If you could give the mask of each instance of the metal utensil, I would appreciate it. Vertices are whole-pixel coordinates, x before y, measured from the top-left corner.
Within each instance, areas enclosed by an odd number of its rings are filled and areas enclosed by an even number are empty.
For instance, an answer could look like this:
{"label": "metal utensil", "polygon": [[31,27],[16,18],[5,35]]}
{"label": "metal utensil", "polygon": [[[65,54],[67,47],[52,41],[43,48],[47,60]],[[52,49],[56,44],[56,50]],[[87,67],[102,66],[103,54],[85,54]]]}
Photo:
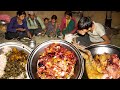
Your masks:
{"label": "metal utensil", "polygon": [[34,40],[30,40],[29,43],[29,47],[32,49],[34,49],[36,45],[36,41]]}

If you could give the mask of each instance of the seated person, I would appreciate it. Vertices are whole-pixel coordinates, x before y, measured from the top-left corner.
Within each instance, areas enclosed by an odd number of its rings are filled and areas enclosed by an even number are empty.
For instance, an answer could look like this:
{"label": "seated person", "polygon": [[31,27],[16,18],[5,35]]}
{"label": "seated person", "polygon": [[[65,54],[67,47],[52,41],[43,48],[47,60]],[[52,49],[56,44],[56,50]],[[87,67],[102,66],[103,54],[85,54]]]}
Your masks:
{"label": "seated person", "polygon": [[28,32],[27,23],[25,18],[26,14],[25,11],[17,11],[17,16],[16,16],[12,18],[11,18],[10,22],[7,27],[7,30],[5,34],[5,38],[9,40],[12,39],[16,38],[20,39],[24,37],[28,37],[31,38],[31,35],[29,31]]}
{"label": "seated person", "polygon": [[48,18],[44,18],[44,23],[46,27],[49,22],[49,19]]}
{"label": "seated person", "polygon": [[49,18],[44,18],[44,24],[46,28],[45,27],[45,32],[46,32],[49,21]]}
{"label": "seated person", "polygon": [[56,15],[52,15],[51,20],[52,21],[49,21],[47,28],[46,35],[47,33],[48,37],[52,36],[55,37],[56,35],[56,31],[58,27],[57,18],[57,16]]}
{"label": "seated person", "polygon": [[36,36],[40,34],[45,28],[45,27],[44,23],[40,17],[36,16],[34,12],[33,11],[29,11],[27,19],[27,25],[29,30],[33,37],[34,34]]}
{"label": "seated person", "polygon": [[60,27],[60,30],[57,31],[58,36],[59,36],[61,31],[64,37],[65,35],[66,34],[71,34],[69,33],[74,34],[76,32],[77,28],[75,27],[77,27],[75,18],[73,17],[72,16],[72,12],[70,11],[66,11],[64,17],[63,16],[62,20]]}
{"label": "seated person", "polygon": [[77,31],[80,35],[84,35],[85,36],[81,36],[77,38],[77,43],[79,40],[80,44],[84,45],[83,44],[86,46],[93,44],[109,44],[110,42],[110,41],[106,34],[105,29],[102,24],[98,23],[96,23],[96,22],[91,20],[91,18],[87,17],[82,17],[78,22],[78,29]]}

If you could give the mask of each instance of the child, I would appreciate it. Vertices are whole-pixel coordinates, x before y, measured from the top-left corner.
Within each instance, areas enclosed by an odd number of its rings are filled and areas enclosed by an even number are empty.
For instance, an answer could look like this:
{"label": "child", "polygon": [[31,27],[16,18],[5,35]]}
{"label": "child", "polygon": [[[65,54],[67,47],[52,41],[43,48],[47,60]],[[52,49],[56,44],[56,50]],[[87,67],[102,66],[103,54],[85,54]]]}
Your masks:
{"label": "child", "polygon": [[44,23],[47,27],[47,25],[49,21],[49,19],[48,18],[44,18]]}
{"label": "child", "polygon": [[[78,22],[78,28],[77,32],[81,35],[83,35],[77,38],[79,39],[76,41],[82,40],[79,42],[82,44],[81,42],[84,41],[86,42],[86,45],[88,43],[91,45],[92,44],[92,45],[97,44],[110,44],[110,41],[106,34],[105,29],[106,28],[102,27],[104,26],[99,23],[97,23],[91,20],[91,18],[87,17],[82,17]],[[83,36],[84,34],[86,36]],[[90,39],[90,41],[88,40]],[[89,41],[90,42],[91,42],[90,44]],[[85,43],[83,44],[85,45]],[[80,39],[81,38],[83,39]]]}
{"label": "child", "polygon": [[45,29],[45,35],[48,29],[49,18],[44,18],[44,24],[46,28]]}
{"label": "child", "polygon": [[48,37],[52,37],[50,36],[55,37],[56,35],[56,31],[58,27],[57,20],[57,16],[56,15],[52,15],[51,20],[52,21],[49,21],[47,28],[47,33]]}

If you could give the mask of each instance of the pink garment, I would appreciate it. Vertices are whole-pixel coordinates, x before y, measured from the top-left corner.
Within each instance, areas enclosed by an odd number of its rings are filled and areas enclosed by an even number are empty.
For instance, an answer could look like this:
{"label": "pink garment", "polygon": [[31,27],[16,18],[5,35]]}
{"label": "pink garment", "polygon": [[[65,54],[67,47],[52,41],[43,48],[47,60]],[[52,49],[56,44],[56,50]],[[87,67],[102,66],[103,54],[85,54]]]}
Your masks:
{"label": "pink garment", "polygon": [[[61,32],[65,27],[66,29],[66,18],[64,17],[63,16],[62,21],[60,27]],[[74,34],[75,33],[77,29],[77,25],[76,20],[73,16],[71,19],[75,22],[75,27],[74,31],[73,29],[71,33]]]}
{"label": "pink garment", "polygon": [[10,16],[5,14],[1,14],[0,16],[0,20],[3,20],[7,22],[8,24],[10,21],[11,17]]}

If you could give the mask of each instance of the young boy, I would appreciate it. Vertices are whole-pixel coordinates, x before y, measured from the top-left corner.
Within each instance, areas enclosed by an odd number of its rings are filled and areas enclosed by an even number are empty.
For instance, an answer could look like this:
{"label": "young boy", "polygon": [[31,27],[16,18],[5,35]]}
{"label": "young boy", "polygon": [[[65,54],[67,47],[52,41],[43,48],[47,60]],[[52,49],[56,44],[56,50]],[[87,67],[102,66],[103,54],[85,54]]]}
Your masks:
{"label": "young boy", "polygon": [[[83,36],[81,36],[77,38],[77,43],[79,40],[82,45],[81,41],[82,42],[84,41],[87,43],[85,44],[84,42],[84,45],[87,46],[86,44],[88,43],[90,44],[88,45],[95,44],[109,44],[110,42],[109,38],[107,36],[104,28],[102,24],[98,23],[95,22],[90,19],[92,18],[86,17],[82,17],[78,22],[78,28],[77,32],[81,35],[87,35],[82,37]],[[89,39],[88,37],[89,35]]]}
{"label": "young boy", "polygon": [[45,35],[48,29],[49,18],[44,18],[44,24],[46,28],[45,29]]}
{"label": "young boy", "polygon": [[57,16],[56,15],[52,15],[51,20],[52,21],[49,21],[47,28],[47,32],[45,33],[49,36],[47,37],[52,37],[50,36],[55,37],[56,35],[56,31],[58,27],[57,20]]}

